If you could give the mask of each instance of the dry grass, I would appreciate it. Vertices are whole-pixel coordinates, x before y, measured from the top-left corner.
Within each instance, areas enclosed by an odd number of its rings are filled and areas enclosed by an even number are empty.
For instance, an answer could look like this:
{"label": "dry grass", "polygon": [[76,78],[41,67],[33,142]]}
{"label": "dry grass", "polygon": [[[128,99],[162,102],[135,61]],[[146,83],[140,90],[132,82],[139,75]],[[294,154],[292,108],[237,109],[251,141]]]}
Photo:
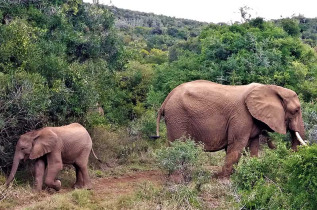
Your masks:
{"label": "dry grass", "polygon": [[201,195],[203,202],[204,206],[208,209],[236,209],[239,207],[238,204],[235,199],[236,195],[232,186],[230,180],[212,179],[210,183],[204,185],[201,189]]}
{"label": "dry grass", "polygon": [[147,163],[151,162],[151,154],[149,144],[149,142],[136,136],[131,135],[129,136],[127,131],[122,129],[120,130],[112,131],[106,128],[102,127],[96,127],[90,131],[93,142],[93,146],[94,150],[97,156],[105,163],[101,164],[93,158],[90,159],[91,164],[94,169],[106,169],[120,165],[124,164],[143,163]]}

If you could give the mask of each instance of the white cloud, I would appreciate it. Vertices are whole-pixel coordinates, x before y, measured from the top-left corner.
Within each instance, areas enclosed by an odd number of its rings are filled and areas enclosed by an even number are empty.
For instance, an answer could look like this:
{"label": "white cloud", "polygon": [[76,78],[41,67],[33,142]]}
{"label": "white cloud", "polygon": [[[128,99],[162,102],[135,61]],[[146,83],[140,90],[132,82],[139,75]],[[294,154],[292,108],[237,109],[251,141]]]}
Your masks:
{"label": "white cloud", "polygon": [[[303,0],[299,1],[289,0],[214,0],[197,0],[193,1],[183,0],[111,0],[99,0],[100,3],[109,5],[110,1],[115,6],[119,8],[127,9],[144,12],[151,12],[157,14],[161,14],[174,17],[183,18],[216,23],[221,22],[241,21],[241,17],[239,11],[239,7],[247,6],[251,8],[250,13],[254,17],[262,17],[266,19],[276,19],[281,17],[290,17],[295,14],[296,15],[301,14],[308,18],[317,17],[316,12],[317,4],[317,0]],[[86,2],[92,2],[92,0],[83,0]]]}

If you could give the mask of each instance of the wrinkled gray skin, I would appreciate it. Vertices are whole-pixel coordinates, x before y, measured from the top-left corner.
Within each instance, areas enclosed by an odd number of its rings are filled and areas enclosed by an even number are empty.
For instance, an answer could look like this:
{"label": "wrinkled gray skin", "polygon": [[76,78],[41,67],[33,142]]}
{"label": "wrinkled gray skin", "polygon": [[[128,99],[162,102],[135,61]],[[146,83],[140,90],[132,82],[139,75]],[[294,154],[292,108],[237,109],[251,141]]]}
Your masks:
{"label": "wrinkled gray skin", "polygon": [[253,83],[248,85],[234,86],[229,86],[217,84],[209,81],[199,80],[182,84],[171,91],[163,103],[158,113],[157,124],[157,138],[159,135],[159,124],[161,116],[164,116],[167,129],[168,140],[173,141],[185,135],[189,136],[196,141],[204,142],[205,151],[216,151],[226,149],[226,157],[224,165],[221,172],[217,173],[215,177],[229,177],[233,169],[233,164],[237,163],[244,148],[249,147],[252,155],[257,157],[259,145],[259,136],[263,130],[285,134],[289,131],[292,137],[292,147],[295,151],[299,142],[294,134],[297,132],[304,138],[305,133],[300,104],[297,94],[293,91],[279,86]]}
{"label": "wrinkled gray skin", "polygon": [[[76,170],[76,182],[74,185],[75,188],[84,188],[91,189],[91,183],[89,178],[87,165],[90,152],[92,149],[92,142],[90,136],[85,128],[81,125],[77,123],[73,123],[69,125],[58,127],[47,127],[23,134],[18,141],[16,147],[11,172],[6,181],[6,186],[8,186],[13,179],[16,173],[20,160],[25,159],[35,159],[35,190],[38,191],[42,190],[45,168],[47,171],[44,183],[48,186],[58,191],[61,187],[61,182],[55,178],[59,172],[63,167],[63,164],[73,164]],[[47,166],[44,161],[46,158]]]}

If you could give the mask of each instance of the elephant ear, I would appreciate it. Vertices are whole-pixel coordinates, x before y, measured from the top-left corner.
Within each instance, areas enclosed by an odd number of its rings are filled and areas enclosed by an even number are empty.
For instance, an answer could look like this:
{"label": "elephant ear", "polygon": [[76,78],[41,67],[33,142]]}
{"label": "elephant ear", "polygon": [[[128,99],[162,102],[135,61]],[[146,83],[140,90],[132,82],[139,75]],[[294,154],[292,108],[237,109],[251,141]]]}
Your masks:
{"label": "elephant ear", "polygon": [[29,158],[31,159],[35,159],[40,157],[52,151],[56,145],[58,136],[53,132],[49,130],[45,129],[43,130],[38,131],[38,134],[35,136],[32,149]]}
{"label": "elephant ear", "polygon": [[286,134],[285,111],[282,103],[283,100],[277,91],[277,88],[273,88],[276,86],[270,85],[262,85],[253,89],[247,96],[245,102],[249,111],[254,118],[263,122],[267,125],[273,130],[281,134]]}

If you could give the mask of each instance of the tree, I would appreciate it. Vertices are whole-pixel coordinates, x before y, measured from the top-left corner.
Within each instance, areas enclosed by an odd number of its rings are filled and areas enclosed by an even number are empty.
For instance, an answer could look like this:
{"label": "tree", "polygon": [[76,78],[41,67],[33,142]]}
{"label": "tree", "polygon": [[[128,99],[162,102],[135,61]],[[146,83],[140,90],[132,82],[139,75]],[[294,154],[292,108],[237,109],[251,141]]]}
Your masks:
{"label": "tree", "polygon": [[297,21],[293,19],[287,18],[288,19],[283,19],[281,22],[281,24],[283,28],[288,34],[292,36],[297,37],[300,35],[300,29],[299,25]]}

